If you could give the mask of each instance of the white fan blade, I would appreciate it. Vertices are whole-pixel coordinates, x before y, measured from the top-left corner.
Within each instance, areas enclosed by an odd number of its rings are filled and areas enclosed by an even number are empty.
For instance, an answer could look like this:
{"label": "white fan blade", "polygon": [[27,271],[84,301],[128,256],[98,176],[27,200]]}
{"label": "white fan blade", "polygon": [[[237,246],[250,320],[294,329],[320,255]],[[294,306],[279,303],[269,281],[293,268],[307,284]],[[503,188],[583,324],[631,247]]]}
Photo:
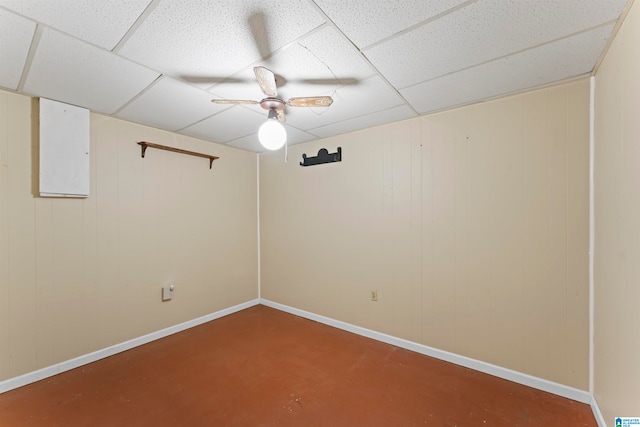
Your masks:
{"label": "white fan blade", "polygon": [[330,96],[320,96],[316,97],[301,97],[291,98],[287,101],[287,105],[295,107],[328,107],[332,104],[333,100]]}
{"label": "white fan blade", "polygon": [[259,102],[258,101],[248,100],[237,100],[217,99],[212,99],[211,102],[218,104],[259,104]]}
{"label": "white fan blade", "polygon": [[278,121],[283,122],[287,121],[286,120],[285,117],[284,110],[278,110],[277,115],[277,117]]}
{"label": "white fan blade", "polygon": [[259,67],[254,67],[254,72],[255,74],[261,89],[266,96],[275,97],[277,94],[277,90],[275,76],[273,72],[266,68],[261,66],[257,66]]}

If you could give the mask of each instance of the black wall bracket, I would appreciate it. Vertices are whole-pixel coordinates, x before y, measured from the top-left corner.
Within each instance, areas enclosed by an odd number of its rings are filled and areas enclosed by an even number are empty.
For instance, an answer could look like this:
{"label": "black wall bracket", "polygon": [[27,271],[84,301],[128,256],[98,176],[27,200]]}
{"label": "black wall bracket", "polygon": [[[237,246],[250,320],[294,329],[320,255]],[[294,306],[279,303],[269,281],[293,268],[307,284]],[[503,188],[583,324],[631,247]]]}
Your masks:
{"label": "black wall bracket", "polygon": [[309,157],[305,154],[302,155],[303,159],[303,162],[299,162],[301,166],[309,166],[328,163],[341,161],[341,147],[338,147],[336,153],[329,153],[327,149],[323,148],[318,151],[318,155],[314,157]]}

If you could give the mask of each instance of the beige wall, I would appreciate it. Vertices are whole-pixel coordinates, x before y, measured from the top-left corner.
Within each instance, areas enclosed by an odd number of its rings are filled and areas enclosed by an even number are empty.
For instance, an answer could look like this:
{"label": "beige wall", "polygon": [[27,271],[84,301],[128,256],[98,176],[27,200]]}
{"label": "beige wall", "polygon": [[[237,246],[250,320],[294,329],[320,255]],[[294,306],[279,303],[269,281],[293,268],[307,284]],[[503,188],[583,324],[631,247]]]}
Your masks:
{"label": "beige wall", "polygon": [[595,115],[595,310],[594,395],[607,423],[612,426],[615,416],[640,416],[640,54],[640,4],[635,1],[596,75]]}
{"label": "beige wall", "polygon": [[[580,81],[420,118],[290,147],[288,164],[280,153],[260,155],[261,293],[263,298],[582,389],[588,391],[588,306],[588,252],[589,80]],[[321,147],[333,152],[340,145],[343,150],[343,162],[304,168],[298,165],[303,153],[313,157]],[[369,301],[370,290],[377,290],[379,302]]]}
{"label": "beige wall", "polygon": [[[586,390],[588,386],[588,80],[572,83],[292,147],[286,164],[281,152],[260,156],[262,296],[274,301]],[[0,91],[0,381],[257,297],[256,220],[256,155],[103,116],[91,114],[91,196],[87,200],[34,198],[37,186],[37,129],[31,115],[37,113],[37,103],[30,98]],[[204,159],[150,149],[146,159],[140,159],[139,139],[222,156],[210,171]],[[322,146],[332,151],[342,145],[343,162],[304,168],[298,165],[303,152],[312,157]],[[168,303],[160,303],[160,286],[175,282],[176,298]],[[370,289],[379,292],[379,302],[369,301]]]}
{"label": "beige wall", "polygon": [[[91,114],[91,196],[86,199],[49,199],[36,197],[38,176],[37,117],[37,100],[0,90],[0,381],[257,298],[257,255],[256,154],[177,135],[95,114]],[[210,171],[206,159],[151,149],[142,160],[137,142],[143,140],[221,156]],[[176,284],[175,298],[171,302],[161,303],[161,287],[170,283]]]}

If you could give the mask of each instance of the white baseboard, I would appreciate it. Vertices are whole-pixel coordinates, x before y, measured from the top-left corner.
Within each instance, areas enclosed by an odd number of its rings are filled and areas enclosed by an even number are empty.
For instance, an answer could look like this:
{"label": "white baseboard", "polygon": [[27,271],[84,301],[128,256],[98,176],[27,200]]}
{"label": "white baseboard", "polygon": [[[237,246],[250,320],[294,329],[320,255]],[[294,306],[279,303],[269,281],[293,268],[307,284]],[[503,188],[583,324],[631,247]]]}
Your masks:
{"label": "white baseboard", "polygon": [[607,427],[594,397],[588,392],[505,368],[396,337],[302,310],[264,299],[259,298],[225,309],[124,342],[66,361],[9,379],[0,382],[0,393],[8,391],[78,367],[199,325],[251,307],[260,304],[379,341],[482,372],[574,400],[591,405],[595,417],[600,427]]}
{"label": "white baseboard", "polygon": [[69,360],[59,363],[0,382],[0,393],[8,391],[52,376],[133,348],[170,335],[228,315],[259,304],[260,299],[255,299],[250,301],[240,304],[170,327],[139,337]]}
{"label": "white baseboard", "polygon": [[591,403],[590,401],[592,411],[597,422],[599,427],[607,427],[607,424],[601,412],[595,396],[592,396]]}
{"label": "white baseboard", "polygon": [[[481,361],[392,336],[347,323],[264,299],[260,298],[260,304],[305,318],[379,341],[469,368],[524,385],[587,404],[593,404],[592,395],[588,392],[550,381]],[[600,427],[606,427],[603,423]]]}

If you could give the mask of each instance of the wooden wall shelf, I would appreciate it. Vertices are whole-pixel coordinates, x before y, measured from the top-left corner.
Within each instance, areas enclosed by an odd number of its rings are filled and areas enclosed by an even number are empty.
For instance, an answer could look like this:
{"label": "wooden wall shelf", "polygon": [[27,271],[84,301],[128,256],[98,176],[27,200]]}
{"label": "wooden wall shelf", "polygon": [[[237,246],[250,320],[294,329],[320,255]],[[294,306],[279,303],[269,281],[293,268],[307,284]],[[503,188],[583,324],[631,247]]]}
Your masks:
{"label": "wooden wall shelf", "polygon": [[141,146],[141,157],[144,158],[145,156],[146,149],[150,147],[153,148],[169,151],[190,155],[209,159],[210,170],[214,160],[219,159],[219,157],[185,150],[153,143],[149,142],[142,141],[137,143]]}

